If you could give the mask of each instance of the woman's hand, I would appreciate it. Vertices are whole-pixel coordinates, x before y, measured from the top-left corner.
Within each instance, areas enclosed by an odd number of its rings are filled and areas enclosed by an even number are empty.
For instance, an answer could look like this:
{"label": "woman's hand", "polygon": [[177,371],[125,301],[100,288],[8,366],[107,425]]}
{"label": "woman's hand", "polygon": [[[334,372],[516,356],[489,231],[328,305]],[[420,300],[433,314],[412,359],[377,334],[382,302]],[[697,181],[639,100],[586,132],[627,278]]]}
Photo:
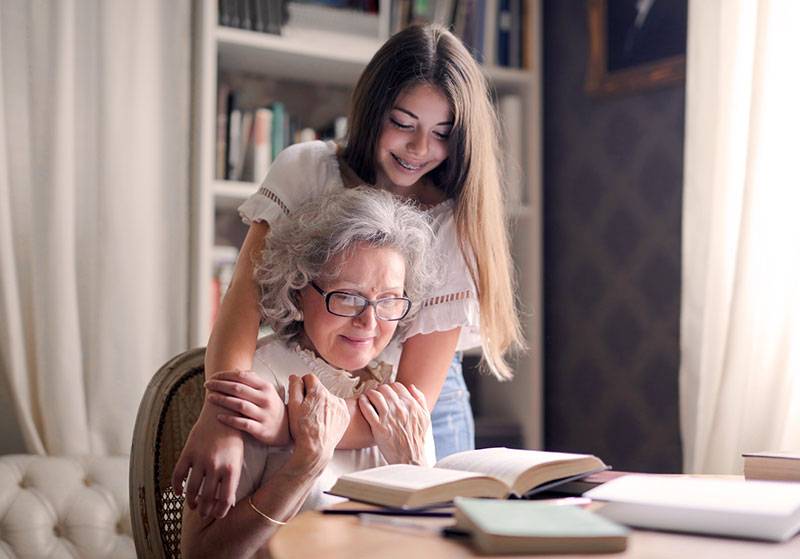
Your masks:
{"label": "woman's hand", "polygon": [[288,435],[288,418],[284,404],[274,385],[251,371],[228,371],[217,373],[208,379],[205,386],[208,390],[207,400],[233,413],[220,413],[217,417],[220,422],[239,431],[250,434],[259,441],[270,446],[284,446],[290,443]]}
{"label": "woman's hand", "polygon": [[362,414],[370,425],[375,441],[387,462],[392,463],[424,464],[424,445],[426,433],[431,424],[430,415],[424,394],[412,383],[409,390],[401,382],[394,383],[381,385],[376,389],[367,391],[359,397],[358,402]]}
{"label": "woman's hand", "polygon": [[350,422],[350,417],[346,402],[330,393],[314,374],[306,374],[301,378],[294,375],[289,376],[289,394],[287,407],[290,432],[294,443],[293,459],[295,463],[300,463],[318,473],[325,467],[332,457],[335,449]]}

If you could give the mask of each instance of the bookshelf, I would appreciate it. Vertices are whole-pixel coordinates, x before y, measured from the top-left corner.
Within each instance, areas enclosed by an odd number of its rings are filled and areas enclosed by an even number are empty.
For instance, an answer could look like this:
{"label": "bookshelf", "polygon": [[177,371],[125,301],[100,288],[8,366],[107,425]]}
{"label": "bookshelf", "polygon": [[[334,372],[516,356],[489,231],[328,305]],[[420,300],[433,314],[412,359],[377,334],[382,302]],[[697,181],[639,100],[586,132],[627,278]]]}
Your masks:
{"label": "bookshelf", "polygon": [[[345,91],[351,90],[362,70],[388,34],[391,0],[381,0],[375,36],[298,27],[290,20],[283,28],[281,36],[218,25],[218,0],[196,0],[194,11],[193,60],[191,289],[189,343],[193,346],[205,346],[210,332],[212,309],[212,285],[215,245],[239,244],[246,231],[245,225],[238,225],[237,206],[258,188],[255,182],[228,181],[215,178],[217,123],[217,90],[220,76],[234,74],[253,76],[277,83],[276,91],[290,83],[293,98],[298,88],[338,87]],[[516,417],[521,425],[526,446],[534,448],[541,446],[541,365],[542,361],[541,246],[541,105],[540,0],[525,2],[524,21],[528,66],[522,69],[484,65],[484,71],[499,99],[506,95],[518,96],[522,181],[521,200],[508,206],[512,219],[512,248],[519,277],[519,295],[529,350],[514,360],[517,377],[513,383],[500,383],[481,379],[481,407],[490,413]],[[345,106],[336,107],[344,114]]]}

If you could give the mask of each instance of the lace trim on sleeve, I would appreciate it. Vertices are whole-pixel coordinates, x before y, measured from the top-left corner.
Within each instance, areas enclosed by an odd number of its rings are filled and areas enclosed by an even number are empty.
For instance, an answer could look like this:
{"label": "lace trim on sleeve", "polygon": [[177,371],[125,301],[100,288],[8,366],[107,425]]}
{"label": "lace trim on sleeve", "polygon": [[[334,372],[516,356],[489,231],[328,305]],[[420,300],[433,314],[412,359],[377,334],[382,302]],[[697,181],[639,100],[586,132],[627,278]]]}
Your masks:
{"label": "lace trim on sleeve", "polygon": [[273,202],[282,210],[284,214],[288,216],[291,213],[285,203],[281,200],[279,196],[265,186],[261,186],[257,192],[259,194],[264,196]]}
{"label": "lace trim on sleeve", "polygon": [[461,300],[472,299],[474,298],[472,291],[468,289],[463,291],[432,297],[422,301],[421,308],[424,308],[444,303]]}

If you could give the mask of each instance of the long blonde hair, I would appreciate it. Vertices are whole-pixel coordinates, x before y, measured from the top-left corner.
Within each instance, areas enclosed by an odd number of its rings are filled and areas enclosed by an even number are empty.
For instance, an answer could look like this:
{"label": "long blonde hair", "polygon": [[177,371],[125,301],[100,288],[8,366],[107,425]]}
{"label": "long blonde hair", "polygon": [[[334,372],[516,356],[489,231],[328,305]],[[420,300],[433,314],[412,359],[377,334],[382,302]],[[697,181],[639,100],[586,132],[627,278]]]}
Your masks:
{"label": "long blonde hair", "polygon": [[505,358],[507,350],[524,347],[514,296],[514,283],[499,159],[499,126],[486,81],[478,66],[461,41],[443,27],[436,25],[413,25],[395,34],[376,53],[360,77],[352,96],[348,140],[342,157],[361,179],[369,183],[376,181],[375,152],[383,123],[399,95],[409,87],[423,83],[438,87],[448,99],[453,112],[454,124],[450,134],[448,158],[428,175],[448,197],[455,199],[455,219],[460,246],[478,291],[483,355],[482,365],[500,379],[511,379],[512,372]]}

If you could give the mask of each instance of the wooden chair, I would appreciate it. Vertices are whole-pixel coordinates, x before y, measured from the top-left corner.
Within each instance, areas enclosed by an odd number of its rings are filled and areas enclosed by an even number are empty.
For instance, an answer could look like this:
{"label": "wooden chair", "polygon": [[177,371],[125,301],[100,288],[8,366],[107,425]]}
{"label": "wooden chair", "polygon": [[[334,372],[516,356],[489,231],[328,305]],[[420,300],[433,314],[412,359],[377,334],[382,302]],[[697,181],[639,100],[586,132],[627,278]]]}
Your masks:
{"label": "wooden chair", "polygon": [[158,559],[180,557],[180,543],[183,497],[174,493],[171,487],[171,475],[187,437],[201,410],[204,397],[204,362],[205,348],[197,348],[180,354],[161,367],[150,382],[140,404],[134,430],[130,459],[129,483],[130,487],[130,505],[133,535],[138,556]]}

